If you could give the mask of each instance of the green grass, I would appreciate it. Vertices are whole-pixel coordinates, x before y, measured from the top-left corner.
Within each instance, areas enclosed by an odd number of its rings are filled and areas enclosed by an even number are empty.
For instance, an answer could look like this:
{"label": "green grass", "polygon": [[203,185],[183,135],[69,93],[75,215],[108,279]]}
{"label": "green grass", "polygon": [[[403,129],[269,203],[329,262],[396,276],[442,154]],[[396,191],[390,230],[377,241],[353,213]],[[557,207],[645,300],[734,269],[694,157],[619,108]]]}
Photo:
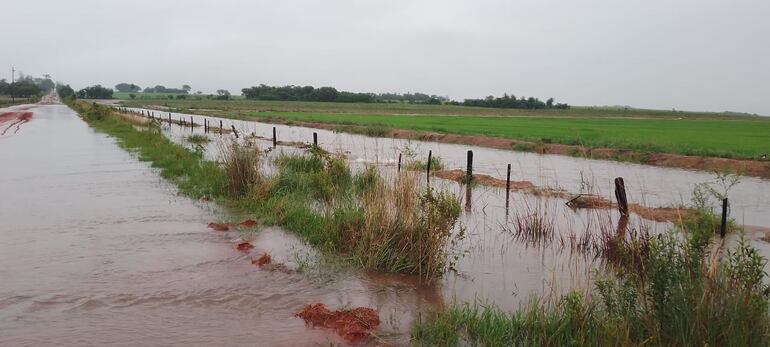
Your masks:
{"label": "green grass", "polygon": [[[381,135],[389,129],[407,129],[466,135],[495,137],[536,142],[548,139],[554,143],[689,155],[735,158],[755,158],[770,151],[770,118],[750,116],[737,116],[720,113],[701,113],[610,108],[575,108],[568,110],[505,110],[485,108],[439,105],[377,104],[350,104],[306,102],[276,102],[241,100],[226,101],[206,100],[174,100],[160,104],[183,110],[196,109],[219,110],[207,113],[228,117],[251,117],[262,120],[301,121],[363,126],[359,132]],[[142,105],[142,102],[135,101],[131,104]]]}
{"label": "green grass", "polygon": [[572,292],[554,301],[535,299],[528,305],[509,313],[490,306],[471,304],[452,306],[413,326],[412,339],[416,345],[550,346],[766,346],[770,341],[770,317],[768,313],[768,296],[770,289],[766,283],[765,259],[741,237],[739,243],[714,262],[710,258],[713,231],[710,225],[689,224],[667,234],[638,241],[639,248],[633,249],[624,263],[596,279],[592,292]]}

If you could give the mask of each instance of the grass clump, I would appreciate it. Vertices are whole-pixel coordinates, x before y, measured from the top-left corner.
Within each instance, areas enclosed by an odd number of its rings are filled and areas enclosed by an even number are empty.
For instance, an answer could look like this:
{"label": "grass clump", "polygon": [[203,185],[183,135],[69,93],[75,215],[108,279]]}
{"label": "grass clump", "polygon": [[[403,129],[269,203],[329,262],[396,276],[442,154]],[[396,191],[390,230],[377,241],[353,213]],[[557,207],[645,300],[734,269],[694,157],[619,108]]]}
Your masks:
{"label": "grass clump", "polygon": [[[423,161],[419,160],[411,160],[406,164],[406,169],[414,171],[423,171],[427,169],[428,162],[427,160]],[[445,166],[441,158],[437,156],[432,156],[430,160],[430,166],[432,171],[443,170]]]}
{"label": "grass clump", "polygon": [[208,136],[200,134],[194,134],[187,137],[186,136],[186,140],[190,143],[195,144],[205,144],[210,142],[210,138]]}
{"label": "grass clump", "polygon": [[248,143],[240,143],[235,140],[231,140],[224,143],[221,152],[221,161],[227,180],[228,193],[230,197],[240,197],[251,191],[254,187],[263,182],[264,180],[260,172],[260,165],[261,153],[255,145]]}
{"label": "grass clump", "polygon": [[304,236],[317,246],[349,258],[363,268],[420,275],[423,279],[430,280],[442,274],[448,259],[448,244],[461,235],[451,234],[460,213],[460,201],[445,191],[431,192],[419,186],[415,175],[402,175],[392,184],[386,183],[373,165],[353,176],[343,158],[312,151],[310,154],[282,154],[275,160],[276,168],[274,184],[263,198],[252,199],[252,207],[269,215],[274,223],[282,224]]}
{"label": "grass clump", "polygon": [[633,345],[670,346],[732,346],[767,345],[770,340],[770,322],[768,314],[768,297],[770,289],[765,282],[765,259],[741,237],[736,246],[722,253],[715,245],[711,228],[694,225],[681,225],[678,229],[649,239],[633,258],[641,263],[631,269],[616,268],[596,280],[593,289],[584,293],[572,292],[552,302],[536,300],[512,313],[477,304],[452,307],[439,313],[430,321],[417,323],[412,330],[412,337],[417,344],[450,345],[466,344],[492,346],[515,345],[580,345],[603,346]]}

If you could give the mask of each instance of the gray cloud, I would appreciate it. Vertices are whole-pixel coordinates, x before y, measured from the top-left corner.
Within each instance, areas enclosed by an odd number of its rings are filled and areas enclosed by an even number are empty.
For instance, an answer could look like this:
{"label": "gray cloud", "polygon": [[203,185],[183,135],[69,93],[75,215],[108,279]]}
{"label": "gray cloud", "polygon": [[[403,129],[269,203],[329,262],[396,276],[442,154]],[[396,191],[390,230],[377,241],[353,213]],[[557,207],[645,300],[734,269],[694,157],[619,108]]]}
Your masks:
{"label": "gray cloud", "polygon": [[450,96],[457,99],[507,93],[559,100],[581,105],[629,105],[642,107],[755,112],[769,115],[770,45],[766,43],[770,30],[770,2],[763,0],[633,0],[419,1],[290,0],[284,1],[158,1],[140,0],[119,2],[102,0],[64,1],[25,0],[3,4],[5,34],[0,45],[0,77],[9,77],[11,64],[29,74],[49,74],[76,87],[99,83],[110,86],[123,81],[151,85],[181,86],[184,82],[206,93],[223,87],[239,94],[240,88],[260,83],[330,85],[350,91],[418,91]]}

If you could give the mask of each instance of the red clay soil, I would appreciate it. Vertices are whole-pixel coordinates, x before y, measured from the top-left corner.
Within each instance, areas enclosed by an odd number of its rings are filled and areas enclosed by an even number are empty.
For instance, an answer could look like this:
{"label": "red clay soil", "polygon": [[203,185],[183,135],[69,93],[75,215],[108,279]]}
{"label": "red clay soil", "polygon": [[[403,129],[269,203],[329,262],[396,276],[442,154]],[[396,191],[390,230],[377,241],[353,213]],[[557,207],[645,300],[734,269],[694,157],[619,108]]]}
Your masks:
{"label": "red clay soil", "polygon": [[239,223],[240,226],[247,227],[252,227],[258,223],[254,220],[248,219]]}
{"label": "red clay soil", "polygon": [[252,264],[256,265],[261,268],[272,263],[272,258],[268,253],[264,253],[258,258],[253,258],[252,260]]}
{"label": "red clay soil", "polygon": [[350,342],[357,342],[372,336],[370,331],[380,324],[380,320],[378,314],[372,308],[361,307],[350,310],[329,311],[323,303],[308,305],[300,312],[295,315],[301,318],[308,324],[312,326],[320,326],[325,328],[334,329],[338,335]]}
{"label": "red clay soil", "polygon": [[213,222],[208,224],[208,227],[216,231],[227,231],[230,229],[229,228],[228,224],[224,223],[213,223]]}
{"label": "red clay soil", "polygon": [[[733,171],[740,172],[744,175],[763,178],[770,178],[770,161],[762,161],[746,159],[733,159],[713,157],[688,156],[684,155],[664,153],[647,153],[629,150],[605,148],[594,148],[582,146],[532,142],[492,137],[463,135],[400,129],[392,129],[385,132],[384,137],[419,140],[445,143],[462,144],[491,148],[509,150],[519,148],[542,154],[552,154],[572,156],[578,154],[590,159],[616,160],[621,157],[631,161],[641,161],[647,165],[706,171]],[[274,123],[316,128],[336,131],[358,133],[365,133],[366,127],[360,126],[283,120],[274,118],[257,117],[262,121]],[[241,119],[252,119],[255,117],[240,115]]]}
{"label": "red clay soil", "polygon": [[236,249],[243,252],[247,252],[250,250],[254,248],[254,247],[251,243],[247,241],[245,241],[238,243]]}
{"label": "red clay soil", "polygon": [[[30,121],[32,117],[32,112],[2,112],[0,115],[0,128],[2,128],[2,131],[0,131],[0,136],[6,135],[10,129],[14,128],[12,134],[16,134],[20,130],[22,125]],[[3,128],[1,127],[6,126]]]}
{"label": "red clay soil", "polygon": [[[568,200],[567,205],[573,208],[580,209],[610,209],[618,207],[613,202],[603,197],[589,194],[580,194],[576,195],[562,190],[538,187],[528,181],[511,181],[511,190],[520,191],[533,195],[559,198]],[[674,208],[660,207],[656,208],[648,207],[637,204],[629,204],[629,210],[634,213],[645,219],[661,222],[672,222],[681,221],[689,212],[686,208]],[[473,181],[477,184],[502,188],[506,188],[506,181],[482,174],[474,174]],[[464,182],[466,171],[456,169],[454,170],[445,170],[437,171],[433,173],[436,177],[459,182]]]}

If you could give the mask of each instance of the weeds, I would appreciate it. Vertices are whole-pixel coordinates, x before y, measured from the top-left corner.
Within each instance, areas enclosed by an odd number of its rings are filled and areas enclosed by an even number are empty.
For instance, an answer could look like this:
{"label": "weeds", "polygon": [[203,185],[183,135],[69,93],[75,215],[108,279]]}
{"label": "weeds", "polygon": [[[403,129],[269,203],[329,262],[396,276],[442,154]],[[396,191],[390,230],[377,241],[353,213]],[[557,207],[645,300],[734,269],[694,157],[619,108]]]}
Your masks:
{"label": "weeds", "polygon": [[[417,160],[412,160],[407,163],[406,167],[408,170],[419,171],[423,171],[427,169],[428,164],[427,160],[423,161]],[[445,169],[444,164],[441,158],[437,156],[432,156],[430,162],[432,171],[436,171]]]}
{"label": "weeds", "polygon": [[258,148],[254,145],[250,143],[240,143],[236,140],[230,140],[224,142],[220,151],[221,155],[221,160],[227,180],[228,192],[231,197],[239,197],[243,196],[256,186],[265,181],[260,173],[260,162],[261,154]]}
{"label": "weeds", "polygon": [[204,144],[210,142],[210,140],[207,135],[198,134],[194,134],[189,136],[185,139],[190,143],[195,144],[201,145],[199,144]]}
{"label": "weeds", "polygon": [[743,239],[720,260],[710,256],[711,231],[707,229],[689,229],[677,234],[673,231],[648,239],[645,255],[637,258],[641,262],[637,271],[612,271],[596,280],[593,290],[585,293],[572,292],[554,301],[546,302],[534,299],[530,304],[511,313],[476,304],[453,307],[438,313],[431,321],[416,324],[412,330],[412,339],[418,344],[441,345],[475,344],[493,346],[516,345],[580,345],[603,346],[631,345],[678,346],[733,346],[766,345],[770,339],[770,322],[768,315],[768,295],[770,289],[764,282],[766,275],[764,268],[766,261]]}

